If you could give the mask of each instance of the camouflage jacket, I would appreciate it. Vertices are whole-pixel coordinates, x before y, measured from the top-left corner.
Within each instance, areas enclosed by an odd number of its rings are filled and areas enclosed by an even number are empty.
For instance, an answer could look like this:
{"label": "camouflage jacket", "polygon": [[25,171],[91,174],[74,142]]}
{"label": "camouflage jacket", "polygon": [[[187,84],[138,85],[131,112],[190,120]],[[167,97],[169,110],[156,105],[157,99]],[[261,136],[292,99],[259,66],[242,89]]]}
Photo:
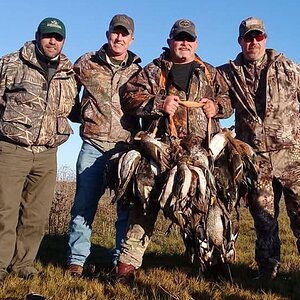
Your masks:
{"label": "camouflage jacket", "polygon": [[28,42],[18,51],[7,55],[1,58],[0,63],[0,139],[30,148],[36,146],[44,150],[50,147],[55,147],[61,144],[67,140],[72,131],[67,119],[69,113],[74,104],[77,91],[74,73],[72,69],[72,65],[65,55],[61,54],[58,68],[48,84],[45,72],[37,61],[35,49],[35,42]]}
{"label": "camouflage jacket", "polygon": [[[128,82],[125,90],[125,94],[121,102],[122,108],[126,114],[139,116],[145,121],[151,123],[151,120],[160,119],[157,136],[162,136],[169,130],[164,124],[167,117],[161,110],[163,105],[166,94],[178,95],[181,100],[195,101],[198,102],[204,97],[210,98],[216,102],[218,113],[214,120],[213,129],[215,131],[219,130],[219,124],[217,118],[229,116],[231,113],[226,105],[228,101],[227,96],[223,94],[223,89],[227,87],[223,80],[214,67],[203,61],[197,56],[195,58],[193,71],[190,77],[189,83],[188,92],[178,90],[175,85],[168,85],[168,76],[173,64],[170,60],[169,49],[166,48],[159,58],[153,60],[150,64],[146,65],[138,75]],[[198,136],[202,140],[206,137],[208,120],[201,108],[188,108],[179,106],[174,116],[174,121],[179,138],[183,138],[189,136]]]}
{"label": "camouflage jacket", "polygon": [[138,65],[142,60],[132,52],[128,50],[128,58],[125,65],[115,70],[112,67],[106,60],[106,55],[107,43],[98,51],[85,54],[78,59],[74,66],[79,90],[84,86],[81,104],[77,103],[77,117],[72,119],[82,123],[80,131],[82,137],[87,140],[91,139],[106,142],[112,142],[125,141],[130,138],[130,133],[136,123],[131,119],[124,117],[120,104],[120,91],[128,80],[137,72],[142,68]]}
{"label": "camouflage jacket", "polygon": [[300,116],[299,111],[300,89],[300,66],[296,64],[282,55],[271,49],[266,49],[266,63],[265,76],[262,76],[254,97],[250,92],[251,86],[247,85],[243,66],[244,62],[242,53],[239,54],[236,59],[218,68],[230,87],[229,91],[232,105],[235,110],[235,128],[238,138],[246,142],[259,152],[278,150],[291,147],[299,143],[300,139]]}

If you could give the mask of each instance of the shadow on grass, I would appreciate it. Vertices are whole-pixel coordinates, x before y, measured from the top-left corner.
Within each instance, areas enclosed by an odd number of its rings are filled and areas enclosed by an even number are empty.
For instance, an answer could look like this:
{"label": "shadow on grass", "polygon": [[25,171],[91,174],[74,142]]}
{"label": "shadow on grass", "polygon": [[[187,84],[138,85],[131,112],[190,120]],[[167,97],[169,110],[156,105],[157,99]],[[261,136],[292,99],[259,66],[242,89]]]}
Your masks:
{"label": "shadow on grass", "polygon": [[[278,277],[272,280],[267,280],[255,279],[257,276],[257,271],[244,264],[239,264],[237,263],[230,266],[233,282],[233,284],[238,286],[239,288],[247,290],[254,294],[262,296],[268,293],[276,294],[280,297],[295,300],[300,298],[300,291],[299,287],[300,277],[300,270],[287,273],[283,272],[279,272]],[[197,277],[197,273],[194,269],[191,273],[192,267],[187,262],[182,255],[175,254],[173,255],[167,254],[147,253],[144,258],[143,267],[145,270],[158,267],[162,267],[167,270],[171,270],[175,268],[179,268],[188,273],[190,272],[189,276]],[[192,296],[195,299],[209,299],[209,295],[201,294],[196,294]],[[243,298],[233,295],[225,296],[221,299],[232,300],[238,300]],[[222,280],[214,279],[209,277],[205,277],[206,281],[218,283],[222,283]]]}
{"label": "shadow on grass", "polygon": [[[37,258],[44,266],[50,264],[58,267],[65,268],[67,265],[68,235],[45,235],[39,249],[38,253]],[[104,247],[98,245],[92,244],[91,247],[91,253],[87,260],[86,264],[95,264],[105,268],[109,266],[111,254],[110,253],[111,250]]]}
{"label": "shadow on grass", "polygon": [[[237,263],[230,266],[233,280],[233,284],[242,289],[248,290],[257,295],[262,295],[271,292],[281,297],[292,299],[300,299],[300,291],[299,287],[300,277],[300,271],[295,271],[287,273],[282,271],[275,280],[265,281],[253,279],[257,276],[257,272],[247,265]],[[65,268],[66,264],[68,235],[46,235],[43,240],[40,247],[37,258],[44,266],[51,264],[58,267]],[[148,270],[155,268],[161,268],[172,271],[176,268],[188,273],[191,276],[197,277],[196,272],[189,273],[191,270],[191,266],[186,260],[183,255],[179,254],[161,253],[149,252],[145,254],[142,268]],[[86,264],[95,266],[96,270],[93,278],[97,277],[102,272],[107,272],[111,268],[110,264],[111,258],[111,250],[107,248],[92,244],[91,253]],[[209,295],[205,293],[192,295],[194,299],[209,299]],[[242,299],[233,295],[222,298],[227,300]],[[138,285],[146,290],[154,288],[146,285],[143,282]],[[166,296],[166,291],[162,290],[157,292],[161,294],[161,299]],[[211,281],[209,278],[207,281]]]}
{"label": "shadow on grass", "polygon": [[143,269],[147,269],[151,268],[162,267],[167,270],[171,270],[175,268],[173,267],[179,268],[183,268],[185,267],[187,263],[185,259],[182,255],[175,253],[176,254],[164,253],[147,252],[149,253],[145,253],[143,261],[143,266],[142,264]]}
{"label": "shadow on grass", "polygon": [[[233,280],[234,284],[238,285],[242,289],[251,290],[253,293],[262,295],[268,293],[273,293],[279,296],[284,297],[290,299],[300,299],[300,290],[298,286],[300,279],[300,271],[296,271],[287,273],[283,272],[279,272],[277,278],[272,280],[260,279],[257,278],[257,271],[252,269],[248,266],[244,264],[235,264],[230,268],[232,268]],[[229,297],[225,299],[230,299]]]}

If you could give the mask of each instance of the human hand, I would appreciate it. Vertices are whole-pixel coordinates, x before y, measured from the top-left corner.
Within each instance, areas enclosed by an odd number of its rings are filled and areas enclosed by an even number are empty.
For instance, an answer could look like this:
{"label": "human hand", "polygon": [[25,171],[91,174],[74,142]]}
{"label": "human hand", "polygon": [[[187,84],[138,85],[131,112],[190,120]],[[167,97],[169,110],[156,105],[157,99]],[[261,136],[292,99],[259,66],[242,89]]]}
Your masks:
{"label": "human hand", "polygon": [[178,101],[180,100],[178,96],[172,95],[170,95],[165,98],[163,108],[162,107],[163,112],[164,112],[172,116],[174,115],[179,105],[179,103]]}
{"label": "human hand", "polygon": [[215,102],[210,99],[206,98],[202,98],[199,102],[204,104],[202,108],[207,118],[211,118],[215,116],[217,112],[215,104]]}

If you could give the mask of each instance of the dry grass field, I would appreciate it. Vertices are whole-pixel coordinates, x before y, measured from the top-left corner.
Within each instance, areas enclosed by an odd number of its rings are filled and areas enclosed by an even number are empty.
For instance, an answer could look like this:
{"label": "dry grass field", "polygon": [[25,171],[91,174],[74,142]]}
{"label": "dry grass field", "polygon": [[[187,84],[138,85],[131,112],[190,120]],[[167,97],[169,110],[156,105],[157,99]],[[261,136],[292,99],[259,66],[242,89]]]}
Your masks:
{"label": "dry grass field", "polygon": [[78,279],[72,278],[65,272],[65,262],[67,242],[67,234],[70,209],[74,194],[75,183],[69,181],[68,173],[64,175],[58,183],[49,223],[49,229],[42,243],[35,267],[41,272],[38,277],[26,281],[10,275],[1,285],[0,299],[13,300],[23,300],[26,294],[33,292],[43,295],[46,299],[61,300],[94,300],[111,299],[118,300],[129,299],[144,300],[148,299],[167,300],[180,300],[225,299],[229,300],[248,299],[268,299],[272,300],[283,299],[300,299],[300,289],[298,285],[300,281],[300,260],[296,250],[294,238],[291,233],[285,211],[283,206],[280,216],[280,232],[282,243],[282,265],[278,279],[268,282],[262,282],[253,279],[256,275],[256,266],[254,260],[254,251],[255,235],[252,220],[246,208],[241,209],[241,229],[237,244],[237,261],[232,267],[233,284],[202,279],[198,278],[196,273],[186,262],[183,255],[183,245],[178,231],[175,227],[169,235],[164,234],[170,223],[160,215],[155,233],[145,256],[143,266],[137,273],[134,289],[118,284],[114,284],[108,279],[110,255],[110,250],[114,244],[114,225],[115,215],[114,206],[110,203],[108,195],[104,196],[100,202],[96,219],[94,225],[92,240],[93,244],[92,251],[86,270],[86,277]]}

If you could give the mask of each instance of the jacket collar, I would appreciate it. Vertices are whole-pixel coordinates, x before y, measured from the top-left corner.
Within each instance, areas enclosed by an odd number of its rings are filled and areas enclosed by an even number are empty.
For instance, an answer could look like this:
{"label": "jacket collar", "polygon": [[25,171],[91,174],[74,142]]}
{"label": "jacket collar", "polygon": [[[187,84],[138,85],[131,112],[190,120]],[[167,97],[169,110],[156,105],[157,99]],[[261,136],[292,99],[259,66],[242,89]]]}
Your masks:
{"label": "jacket collar", "polygon": [[[142,63],[140,57],[136,55],[136,54],[129,50],[127,50],[128,54],[128,56],[125,67],[127,67],[135,63],[136,64]],[[106,42],[97,52],[98,56],[100,59],[102,61],[107,64],[108,64],[107,59],[106,61],[106,56],[108,52],[108,45]]]}
{"label": "jacket collar", "polygon": [[[24,45],[20,50],[20,54],[21,58],[22,58],[28,62],[40,68],[42,68],[41,67],[38,61],[36,53],[36,42],[34,41],[29,41],[24,44]],[[62,53],[60,55],[58,68],[56,69],[59,70],[68,72],[73,69],[72,68],[72,64],[70,60]]]}

